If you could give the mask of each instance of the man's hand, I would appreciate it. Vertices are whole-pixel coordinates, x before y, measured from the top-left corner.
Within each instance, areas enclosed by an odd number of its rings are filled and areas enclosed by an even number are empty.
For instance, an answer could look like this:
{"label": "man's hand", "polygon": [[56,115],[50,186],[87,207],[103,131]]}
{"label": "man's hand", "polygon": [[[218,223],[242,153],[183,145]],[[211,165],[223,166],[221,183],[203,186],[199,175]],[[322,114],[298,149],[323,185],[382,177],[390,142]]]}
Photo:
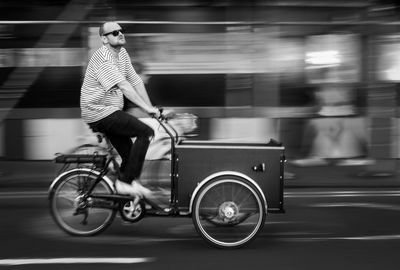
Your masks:
{"label": "man's hand", "polygon": [[147,111],[147,112],[150,116],[158,118],[160,116],[160,112],[158,108],[154,107],[150,107]]}

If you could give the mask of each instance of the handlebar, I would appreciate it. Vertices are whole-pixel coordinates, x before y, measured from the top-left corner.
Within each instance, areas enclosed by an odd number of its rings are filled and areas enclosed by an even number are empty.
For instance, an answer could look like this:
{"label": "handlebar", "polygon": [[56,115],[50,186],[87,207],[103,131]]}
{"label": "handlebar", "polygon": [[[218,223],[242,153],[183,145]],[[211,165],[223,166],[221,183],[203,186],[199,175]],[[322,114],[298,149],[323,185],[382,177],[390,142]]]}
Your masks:
{"label": "handlebar", "polygon": [[[171,118],[169,117],[163,113],[164,111],[164,109],[162,107],[158,107],[159,113],[158,118],[157,115],[153,113],[149,114],[152,118],[156,119],[161,126],[162,126],[169,136],[173,142],[177,143],[178,141],[179,135],[175,128],[167,122]],[[172,132],[170,130],[173,130],[173,135]]]}

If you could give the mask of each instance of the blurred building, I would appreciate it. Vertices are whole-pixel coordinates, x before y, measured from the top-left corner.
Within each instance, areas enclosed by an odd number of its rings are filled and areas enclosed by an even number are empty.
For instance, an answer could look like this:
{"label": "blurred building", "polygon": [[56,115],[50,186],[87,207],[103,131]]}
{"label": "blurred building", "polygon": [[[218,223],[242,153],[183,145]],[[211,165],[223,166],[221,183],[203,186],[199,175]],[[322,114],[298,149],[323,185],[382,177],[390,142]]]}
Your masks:
{"label": "blurred building", "polygon": [[0,18],[0,156],[6,159],[51,159],[54,152],[64,151],[78,143],[80,138],[89,132],[80,119],[79,94],[84,71],[91,51],[99,45],[97,30],[99,23],[106,20],[117,20],[127,29],[127,48],[135,61],[144,62],[151,76],[148,86],[152,100],[158,105],[196,114],[199,118],[199,139],[266,140],[273,137],[286,143],[288,158],[300,158],[312,155],[324,158],[339,158],[366,157],[385,160],[400,158],[399,84],[400,78],[400,11],[395,1],[298,0],[280,1],[255,0],[246,2],[235,0],[147,0],[140,1],[104,0],[16,1],[2,0]]}

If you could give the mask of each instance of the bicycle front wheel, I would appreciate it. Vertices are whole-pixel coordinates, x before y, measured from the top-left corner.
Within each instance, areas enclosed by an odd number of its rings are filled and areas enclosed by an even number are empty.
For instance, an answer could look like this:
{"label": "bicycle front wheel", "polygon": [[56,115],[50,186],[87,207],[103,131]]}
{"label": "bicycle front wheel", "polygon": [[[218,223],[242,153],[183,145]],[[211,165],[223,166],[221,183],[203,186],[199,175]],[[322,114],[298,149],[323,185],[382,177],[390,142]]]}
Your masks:
{"label": "bicycle front wheel", "polygon": [[[98,173],[85,169],[75,169],[64,174],[52,188],[50,192],[50,208],[52,216],[55,221],[63,230],[72,235],[85,236],[89,236],[97,234],[105,230],[112,222],[116,214],[116,208],[114,202],[101,199],[94,199],[90,197],[86,198],[84,195],[97,178]],[[93,190],[92,194],[113,194],[113,190],[109,184],[103,179],[102,179]]]}
{"label": "bicycle front wheel", "polygon": [[246,244],[254,238],[263,227],[265,220],[266,207],[264,201],[256,188],[249,182],[244,179],[231,176],[226,176],[215,179],[204,185],[197,194],[194,202],[192,216],[195,227],[205,241],[214,246],[222,248],[237,248]]}

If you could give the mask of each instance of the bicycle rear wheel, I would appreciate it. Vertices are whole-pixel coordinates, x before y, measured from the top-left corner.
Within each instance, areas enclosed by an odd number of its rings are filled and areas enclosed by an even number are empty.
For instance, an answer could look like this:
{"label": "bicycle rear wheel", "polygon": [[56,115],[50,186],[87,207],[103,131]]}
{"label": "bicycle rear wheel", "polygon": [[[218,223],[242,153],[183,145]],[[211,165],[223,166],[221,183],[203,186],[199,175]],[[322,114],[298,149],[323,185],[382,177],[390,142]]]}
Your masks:
{"label": "bicycle rear wheel", "polygon": [[256,235],[263,227],[265,220],[266,207],[264,201],[256,188],[249,182],[244,179],[228,176],[221,177],[211,181],[203,186],[198,193],[194,201],[192,216],[195,227],[199,233],[208,244],[222,248],[237,248],[243,246],[253,239]]}
{"label": "bicycle rear wheel", "polygon": [[[55,221],[63,230],[72,235],[89,236],[97,234],[105,230],[112,222],[115,217],[117,209],[114,202],[103,199],[96,199],[90,198],[84,199],[84,195],[97,178],[98,172],[91,171],[87,169],[74,169],[64,174],[51,189],[50,194],[50,208],[52,216]],[[93,190],[92,194],[113,194],[113,190],[109,184],[103,179],[102,179]]]}

